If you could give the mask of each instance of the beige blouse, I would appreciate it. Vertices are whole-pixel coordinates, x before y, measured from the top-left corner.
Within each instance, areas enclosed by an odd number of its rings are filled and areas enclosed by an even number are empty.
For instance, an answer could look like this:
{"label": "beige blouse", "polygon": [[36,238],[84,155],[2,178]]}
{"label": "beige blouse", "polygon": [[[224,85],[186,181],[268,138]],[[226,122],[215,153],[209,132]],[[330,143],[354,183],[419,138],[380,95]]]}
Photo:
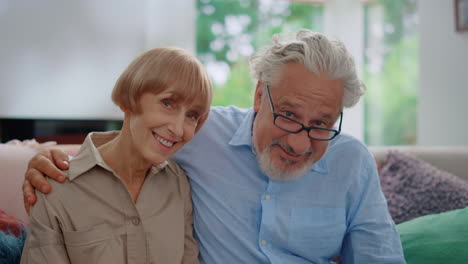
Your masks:
{"label": "beige blouse", "polygon": [[192,206],[189,183],[183,171],[173,162],[169,161],[167,166],[153,167],[149,172],[135,205],[123,182],[103,160],[97,148],[117,136],[118,132],[90,133],[76,157],[70,161],[70,168],[66,173],[69,179],[63,184],[50,180],[52,191],[48,196],[36,191],[38,202],[31,208],[30,229],[23,251],[21,264],[34,263],[83,263],[87,264],[98,263],[112,264],[129,263],[133,264],[146,263],[198,263],[198,248],[193,236]]}

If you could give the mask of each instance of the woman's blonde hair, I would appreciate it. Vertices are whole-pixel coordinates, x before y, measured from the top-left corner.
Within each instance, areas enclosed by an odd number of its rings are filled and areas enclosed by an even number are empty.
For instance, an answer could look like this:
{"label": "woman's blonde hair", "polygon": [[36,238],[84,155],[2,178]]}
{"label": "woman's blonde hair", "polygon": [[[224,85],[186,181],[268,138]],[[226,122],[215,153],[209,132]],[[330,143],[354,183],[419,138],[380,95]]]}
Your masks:
{"label": "woman's blonde hair", "polygon": [[147,51],[135,59],[120,76],[116,83],[112,93],[112,99],[115,104],[122,108],[135,113],[141,113],[138,101],[142,94],[148,92],[158,94],[169,88],[174,92],[183,103],[198,103],[203,106],[197,128],[197,131],[207,119],[212,98],[212,86],[211,81],[206,71],[203,66],[196,57],[183,49],[171,47],[158,48]]}

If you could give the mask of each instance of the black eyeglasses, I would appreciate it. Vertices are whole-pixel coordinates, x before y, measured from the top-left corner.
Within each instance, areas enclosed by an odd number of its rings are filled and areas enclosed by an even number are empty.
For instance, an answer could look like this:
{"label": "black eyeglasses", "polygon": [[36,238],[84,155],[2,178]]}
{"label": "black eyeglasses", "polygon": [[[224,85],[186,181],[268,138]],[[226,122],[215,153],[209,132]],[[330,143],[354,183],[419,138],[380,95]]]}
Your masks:
{"label": "black eyeglasses", "polygon": [[343,112],[340,113],[340,121],[338,130],[321,128],[313,126],[308,127],[297,121],[283,115],[275,113],[269,87],[270,86],[266,85],[268,95],[271,108],[273,115],[273,124],[277,127],[287,132],[291,133],[296,134],[302,131],[302,130],[306,130],[310,139],[321,141],[327,141],[331,140],[340,134],[343,116]]}

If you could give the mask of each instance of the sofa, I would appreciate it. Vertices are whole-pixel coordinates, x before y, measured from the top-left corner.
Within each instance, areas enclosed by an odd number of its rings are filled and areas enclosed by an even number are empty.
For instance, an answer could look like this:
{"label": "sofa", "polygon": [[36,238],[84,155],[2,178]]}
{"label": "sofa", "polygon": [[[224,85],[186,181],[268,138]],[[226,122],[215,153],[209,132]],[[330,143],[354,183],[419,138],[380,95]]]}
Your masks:
{"label": "sofa", "polygon": [[[435,220],[429,217],[439,214],[443,216],[444,212],[455,212],[456,216],[450,215],[450,221],[464,217],[468,217],[468,178],[468,147],[440,147],[398,146],[388,147],[369,147],[370,151],[374,155],[381,179],[383,189],[389,203],[389,209],[396,222],[398,216],[403,227],[399,230],[402,236],[402,241],[405,251],[405,256],[413,256],[413,261],[408,257],[408,263],[439,263],[428,261],[435,258],[412,253],[423,251],[418,246],[423,243],[427,245],[427,240],[420,243],[418,239],[425,239],[426,235],[421,236],[418,228],[428,226],[420,223],[429,222],[430,226]],[[0,144],[0,210],[27,226],[28,219],[23,207],[22,192],[21,188],[27,164],[30,158],[43,149],[52,148],[59,148],[71,155],[76,154],[79,149],[80,145],[56,145],[52,143],[40,144],[34,141],[26,144],[22,142],[11,142],[7,144]],[[427,198],[429,202],[408,201],[416,196],[427,196],[432,194],[436,196]],[[467,251],[452,253],[461,259],[468,260]],[[434,182],[426,180],[434,174],[441,176]],[[463,239],[460,244],[468,248],[468,239]],[[465,207],[462,217],[456,209],[462,210]],[[448,230],[457,235],[459,230]],[[433,188],[428,191],[421,191],[422,188]],[[434,248],[442,248],[437,243]],[[441,234],[432,234],[438,238]],[[419,170],[426,171],[420,175]],[[410,196],[404,197],[406,191]],[[403,214],[399,206],[403,206]],[[407,207],[411,202],[413,207]],[[453,248],[453,243],[447,245]],[[410,252],[408,248],[416,249]],[[468,237],[468,228],[465,236]],[[461,241],[456,241],[458,246]],[[451,233],[445,230],[445,234]]]}
{"label": "sofa", "polygon": [[74,155],[78,152],[80,145],[58,145],[53,142],[38,143],[35,140],[19,141],[14,140],[4,144],[0,144],[0,210],[2,210],[8,214],[27,224],[28,222],[28,216],[24,209],[22,191],[22,187],[24,176],[29,160],[35,155],[42,150],[50,148],[58,148],[63,150],[69,154]]}
{"label": "sofa", "polygon": [[[23,221],[27,222],[27,215],[24,210],[21,187],[28,161],[37,153],[43,149],[52,148],[58,148],[63,150],[73,156],[79,149],[80,145],[56,145],[52,142],[40,144],[34,141],[32,142],[11,142],[8,144],[0,144],[0,175],[1,179],[0,190],[0,208],[11,215],[16,217]],[[384,167],[386,158],[389,151],[398,151],[409,154],[422,160],[442,170],[449,172],[468,182],[468,147],[433,147],[411,146],[373,146],[369,148],[375,158],[380,169]]]}

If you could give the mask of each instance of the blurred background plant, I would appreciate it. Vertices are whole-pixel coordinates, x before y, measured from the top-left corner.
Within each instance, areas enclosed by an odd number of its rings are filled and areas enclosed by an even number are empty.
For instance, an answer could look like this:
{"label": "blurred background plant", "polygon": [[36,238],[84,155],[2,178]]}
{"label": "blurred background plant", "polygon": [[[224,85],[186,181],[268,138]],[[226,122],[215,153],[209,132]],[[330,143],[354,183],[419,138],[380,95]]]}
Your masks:
{"label": "blurred background plant", "polygon": [[303,28],[307,28],[317,31],[323,31],[323,6],[319,4],[311,4],[291,1],[257,0],[198,0],[197,5],[197,54],[206,66],[213,79],[215,91],[213,105],[236,105],[240,107],[251,107],[254,85],[250,77],[247,58],[254,53],[258,48],[271,43],[271,35],[282,32],[293,32]]}
{"label": "blurred background plant", "polygon": [[417,126],[417,113],[419,78],[419,48],[417,28],[418,22],[416,0],[380,0],[369,3],[364,6],[365,45],[364,56],[363,79],[368,88],[364,100],[365,142],[370,145],[411,145],[416,144]]}

